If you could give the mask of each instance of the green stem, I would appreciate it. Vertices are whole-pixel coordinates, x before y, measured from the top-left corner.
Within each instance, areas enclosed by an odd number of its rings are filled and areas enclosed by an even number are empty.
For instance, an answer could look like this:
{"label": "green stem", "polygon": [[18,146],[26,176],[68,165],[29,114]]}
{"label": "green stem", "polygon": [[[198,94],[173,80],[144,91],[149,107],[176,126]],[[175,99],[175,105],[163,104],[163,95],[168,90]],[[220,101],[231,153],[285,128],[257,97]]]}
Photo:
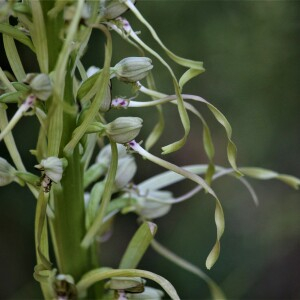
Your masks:
{"label": "green stem", "polygon": [[[54,186],[54,203],[55,217],[53,220],[53,234],[52,238],[55,239],[57,261],[58,261],[59,272],[72,275],[77,281],[82,274],[91,268],[90,252],[80,247],[81,240],[85,233],[85,218],[83,180],[83,171],[81,163],[81,156],[79,152],[79,145],[75,148],[72,156],[67,157],[68,164],[65,170],[61,181],[61,185]],[[62,113],[63,125],[60,147],[60,151],[59,155],[63,156],[62,151],[63,147],[70,139],[73,131],[76,126],[76,115],[72,115],[67,113]],[[64,100],[69,104],[74,104],[73,91],[73,79],[71,75],[72,64],[68,63],[67,74],[64,81],[65,85]]]}

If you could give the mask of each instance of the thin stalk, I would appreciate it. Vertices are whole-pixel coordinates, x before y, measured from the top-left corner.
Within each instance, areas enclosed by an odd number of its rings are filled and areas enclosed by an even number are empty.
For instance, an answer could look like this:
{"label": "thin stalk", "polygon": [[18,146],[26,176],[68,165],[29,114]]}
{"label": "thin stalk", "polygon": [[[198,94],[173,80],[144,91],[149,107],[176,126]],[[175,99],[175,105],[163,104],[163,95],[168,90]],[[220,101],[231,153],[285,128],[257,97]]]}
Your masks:
{"label": "thin stalk", "polygon": [[90,227],[81,243],[82,248],[87,248],[92,242],[95,236],[99,230],[103,222],[103,219],[107,210],[108,205],[110,201],[115,179],[118,163],[118,152],[117,147],[115,142],[111,141],[110,140],[112,156],[111,154],[111,162],[107,176],[103,193],[103,196],[99,210],[91,227]]}
{"label": "thin stalk", "polygon": [[28,96],[24,103],[21,105],[14,115],[5,128],[4,127],[0,134],[0,142],[15,126],[22,117],[24,113],[28,111],[33,105],[35,100],[35,98],[33,95],[29,95],[31,96]]}

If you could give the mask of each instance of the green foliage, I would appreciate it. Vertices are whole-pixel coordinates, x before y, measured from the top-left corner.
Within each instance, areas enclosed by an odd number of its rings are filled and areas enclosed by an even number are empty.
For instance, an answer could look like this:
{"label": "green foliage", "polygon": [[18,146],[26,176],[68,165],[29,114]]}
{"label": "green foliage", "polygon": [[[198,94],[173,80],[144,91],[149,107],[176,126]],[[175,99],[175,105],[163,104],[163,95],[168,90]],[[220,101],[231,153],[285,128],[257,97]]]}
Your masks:
{"label": "green foliage", "polygon": [[[34,278],[40,283],[45,299],[62,297],[77,298],[118,299],[122,297],[141,299],[151,296],[161,300],[163,293],[145,286],[145,278],[154,281],[173,299],[180,299],[171,282],[156,273],[136,268],[150,245],[160,254],[184,269],[203,279],[209,288],[213,299],[224,299],[225,295],[213,280],[199,268],[165,248],[153,239],[157,229],[153,219],[164,216],[168,213],[172,205],[189,199],[203,189],[215,202],[214,219],[216,230],[216,240],[206,259],[206,269],[211,269],[219,258],[225,221],[222,205],[212,186],[215,179],[228,174],[237,177],[248,188],[256,203],[256,195],[243,175],[259,179],[278,179],[297,189],[300,181],[295,177],[259,168],[238,168],[236,161],[237,150],[232,138],[232,128],[224,114],[212,104],[199,96],[183,93],[189,81],[204,72],[203,63],[177,56],[164,45],[154,29],[135,6],[133,1],[126,0],[102,1],[47,1],[30,0],[18,5],[12,0],[2,7],[0,30],[3,37],[5,51],[13,74],[0,70],[1,93],[0,98],[0,142],[4,142],[11,157],[13,165],[0,157],[0,185],[7,185],[14,181],[29,188],[37,201],[35,220],[35,244],[37,264],[34,269]],[[203,148],[209,163],[204,165],[178,166],[147,151],[160,139],[165,127],[162,108],[169,103],[176,105],[184,133],[180,139],[162,147],[162,154],[168,154],[184,147],[190,132],[189,111],[197,116],[203,126]],[[134,212],[143,223],[133,236],[123,255],[118,269],[109,268],[97,255],[101,242],[110,231],[116,214]],[[39,182],[37,176],[26,170],[12,134],[14,128],[24,115],[36,116],[40,126],[36,147],[31,153],[35,155],[38,163],[35,167],[41,172]],[[216,121],[225,129],[227,141],[227,156],[231,169],[214,165],[215,147],[208,123],[190,100],[206,104]],[[104,64],[91,75],[81,61],[88,46],[92,47],[90,40],[92,30],[99,30],[105,38]],[[133,115],[131,108],[145,108],[155,106],[158,112],[158,121],[146,139],[146,150],[134,138],[141,139],[142,119]],[[169,171],[152,177],[139,184],[132,183],[137,168],[132,156],[133,152]],[[134,55],[124,58],[112,68],[114,37],[110,32],[115,32],[142,54],[138,57]],[[120,17],[127,9],[148,29],[153,40],[162,49],[162,54],[140,38],[127,20]],[[167,69],[174,90],[170,95],[155,89],[155,64],[152,65],[152,56]],[[26,72],[14,41],[20,42],[33,51],[39,66],[39,73],[33,74]],[[168,190],[160,190],[184,179],[197,183],[196,187],[177,198]],[[131,86],[131,95],[112,99],[111,83],[114,79]],[[126,115],[108,122],[108,111],[114,109],[127,109]],[[164,52],[173,63],[185,69],[181,76],[176,75],[174,69],[163,57]],[[15,113],[8,121],[6,110],[13,103],[20,104]],[[50,238],[52,242],[55,258],[49,257]],[[151,96],[151,101],[138,101],[141,95]],[[96,161],[92,164],[93,154],[100,151]],[[15,26],[10,24],[10,16],[14,17]],[[139,81],[145,78],[148,83],[144,85]],[[145,57],[144,51],[148,53],[151,58]],[[104,286],[103,280],[109,280]]]}

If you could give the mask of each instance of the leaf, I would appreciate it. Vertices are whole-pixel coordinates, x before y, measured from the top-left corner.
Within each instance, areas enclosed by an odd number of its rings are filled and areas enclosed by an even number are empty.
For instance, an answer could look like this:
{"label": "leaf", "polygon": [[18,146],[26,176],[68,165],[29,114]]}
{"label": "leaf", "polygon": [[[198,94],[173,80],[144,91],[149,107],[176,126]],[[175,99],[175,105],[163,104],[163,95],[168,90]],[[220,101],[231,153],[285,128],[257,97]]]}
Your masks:
{"label": "leaf", "polygon": [[18,29],[10,25],[6,24],[0,24],[0,32],[9,36],[17,40],[23,44],[27,46],[34,52],[35,52],[35,48],[32,42],[28,36]]}
{"label": "leaf", "polygon": [[199,68],[201,69],[188,69],[181,77],[179,81],[180,90],[182,90],[184,85],[193,78],[204,72],[206,70],[203,68]]}
{"label": "leaf", "polygon": [[[175,75],[172,69],[169,65],[160,55],[141,40],[133,30],[130,30],[129,35],[135,41],[143,48],[150,53],[155,57],[166,67],[172,78],[174,89],[177,96],[178,101],[177,103],[180,119],[184,129],[184,133],[183,137],[179,140],[162,148],[164,154],[168,154],[176,151],[183,147],[186,142],[190,129],[190,121],[183,103],[183,99],[182,98],[179,84]],[[135,7],[129,0],[124,3],[131,9],[135,9]],[[137,11],[138,15],[140,13]]]}
{"label": "leaf", "polygon": [[153,240],[151,244],[151,245],[156,252],[183,269],[197,276],[203,280],[205,281],[209,288],[211,293],[212,299],[217,300],[226,299],[226,298],[223,292],[219,286],[207,275],[199,268],[181,257],[177,255],[165,247],[163,246],[155,240]]}
{"label": "leaf", "polygon": [[34,13],[32,15],[33,21],[33,25],[31,29],[31,36],[36,50],[36,54],[40,69],[42,73],[48,73],[48,48],[47,35],[44,18],[41,2],[42,1],[31,1],[31,8]]}
{"label": "leaf", "polygon": [[181,175],[182,176],[193,181],[203,188],[208,193],[214,197],[216,205],[215,210],[215,220],[217,232],[217,236],[215,244],[209,255],[207,259],[206,266],[210,269],[214,264],[218,258],[220,250],[220,239],[223,234],[225,226],[224,216],[222,207],[220,202],[214,191],[211,188],[201,177],[191,172],[190,172],[183,168],[178,167],[178,166],[157,157],[148,152],[144,149],[137,143],[133,140],[129,145],[132,149],[147,159],[163,167]]}
{"label": "leaf", "polygon": [[148,150],[155,144],[162,134],[162,133],[164,129],[165,125],[162,108],[159,106],[157,106],[158,116],[158,121],[155,126],[150,133],[147,138],[145,144],[146,149]]}
{"label": "leaf", "polygon": [[31,18],[32,16],[32,12],[29,6],[30,5],[28,5],[23,2],[24,3],[16,2],[18,3],[14,3],[13,7],[13,11],[17,13],[24,14],[26,14],[30,16]]}
{"label": "leaf", "polygon": [[84,176],[84,188],[86,188],[93,182],[94,182],[104,175],[107,170],[107,166],[102,163],[96,163],[92,165],[85,171]]}
{"label": "leaf", "polygon": [[99,268],[86,273],[79,281],[76,286],[79,294],[79,296],[85,292],[90,286],[97,282],[102,280],[107,279],[114,277],[141,277],[149,279],[154,281],[160,285],[172,299],[176,300],[180,299],[175,289],[169,281],[162,277],[154,273],[148,271],[136,269],[119,269]]}
{"label": "leaf", "polygon": [[97,83],[101,73],[101,70],[100,70],[82,82],[77,92],[77,97],[76,97],[79,101],[86,102],[86,101],[91,99],[96,93],[99,87]]}
{"label": "leaf", "polygon": [[149,222],[144,222],[139,228],[134,235],[129,244],[121,260],[119,267],[121,269],[132,268],[136,268],[144,254],[148,248],[156,232],[157,228],[156,224]]}
{"label": "leaf", "polygon": [[[243,175],[237,168],[236,161],[236,154],[237,152],[236,147],[231,138],[232,136],[232,129],[230,124],[224,115],[214,106],[209,102],[199,96],[186,94],[182,94],[181,97],[186,100],[192,100],[201,102],[206,104],[213,114],[217,120],[224,128],[226,132],[228,142],[227,147],[227,154],[228,160],[231,165],[238,175]],[[161,104],[169,102],[174,102],[178,101],[177,95],[171,95],[165,97],[165,94],[158,93],[158,96],[163,97],[163,98],[152,101],[144,102],[136,102],[130,101],[130,107],[147,107]],[[141,87],[140,90],[144,93],[151,96],[157,94],[157,92],[148,89],[144,87]],[[185,108],[189,109],[188,108],[188,103],[184,102]],[[208,138],[208,132],[206,129],[206,137],[204,138]],[[191,108],[190,110],[195,114],[195,110]],[[206,150],[210,151],[213,149],[206,148]]]}
{"label": "leaf", "polygon": [[21,82],[12,82],[13,87],[17,90],[16,91],[24,92],[25,93],[29,92],[31,88],[30,87],[30,86]]}
{"label": "leaf", "polygon": [[39,177],[29,172],[20,171],[16,171],[15,173],[15,177],[16,176],[27,183],[31,183],[29,184],[36,186],[38,182],[39,184],[40,179]]}
{"label": "leaf", "polygon": [[3,103],[18,103],[24,94],[23,92],[18,91],[16,92],[9,92],[4,94],[0,96],[0,102]]}
{"label": "leaf", "polygon": [[211,104],[207,102],[208,107],[214,115],[217,120],[224,128],[226,132],[228,141],[227,148],[227,152],[228,160],[230,164],[237,173],[237,174],[242,175],[241,173],[237,168],[236,162],[236,158],[237,150],[235,145],[231,139],[232,133],[232,129],[230,124],[227,120],[225,116],[215,107]]}
{"label": "leaf", "polygon": [[49,260],[48,246],[47,227],[46,214],[48,199],[49,196],[48,193],[44,193],[43,188],[41,187],[39,195],[37,202],[35,218],[35,240],[37,255],[37,262],[45,267],[45,269],[46,269],[50,270],[52,265]]}
{"label": "leaf", "polygon": [[162,42],[159,38],[152,26],[149,24],[138,10],[131,1],[127,0],[124,1],[124,2],[136,16],[148,29],[151,33],[153,37],[158,43],[170,58],[178,64],[182,66],[197,70],[202,72],[206,69],[203,68],[203,63],[199,61],[195,61],[188,59],[183,58],[176,55],[167,48]]}
{"label": "leaf", "polygon": [[88,248],[93,241],[95,236],[100,229],[103,222],[103,219],[106,213],[108,205],[110,201],[116,174],[117,170],[118,162],[118,152],[117,148],[116,143],[110,141],[111,147],[111,160],[104,188],[103,195],[100,207],[96,215],[92,224],[85,235],[80,245],[84,248]]}
{"label": "leaf", "polygon": [[20,81],[24,80],[26,75],[20,58],[15,44],[14,40],[11,36],[4,34],[3,35],[3,41],[6,54],[7,57],[11,68],[12,68],[14,74],[18,81]]}
{"label": "leaf", "polygon": [[[148,136],[145,142],[145,148],[148,150],[154,146],[161,136],[165,127],[165,123],[164,119],[163,110],[161,105],[157,105],[156,107],[158,115],[158,120],[156,124]],[[147,83],[149,88],[156,90],[154,78],[152,72],[150,71],[146,79],[147,79]],[[152,96],[152,99],[154,100],[157,98]]]}
{"label": "leaf", "polygon": [[220,240],[224,232],[225,224],[223,210],[220,202],[216,197],[215,218],[215,222],[217,230],[217,236],[216,241],[213,247],[206,260],[206,265],[207,269],[212,269],[210,268],[214,265],[218,258],[220,253]]}
{"label": "leaf", "polygon": [[298,189],[300,184],[300,179],[294,176],[284,174],[280,174],[276,172],[267,169],[251,167],[242,167],[244,168],[240,168],[241,172],[243,173],[247,176],[257,179],[266,180],[273,179],[277,179],[289,185],[295,189]]}
{"label": "leaf", "polygon": [[205,179],[209,185],[210,183],[211,185],[211,180],[215,170],[213,159],[215,154],[214,144],[213,143],[211,135],[210,130],[204,118],[203,117],[195,107],[189,103],[185,102],[184,103],[186,109],[190,111],[200,119],[202,123],[203,127],[203,144],[205,152],[209,160],[209,164],[206,171]]}
{"label": "leaf", "polygon": [[97,182],[93,187],[90,194],[89,201],[86,208],[86,217],[85,219],[86,225],[87,230],[91,225],[95,218],[98,208],[100,202],[103,195],[104,187],[104,183],[102,182]]}
{"label": "leaf", "polygon": [[134,293],[140,293],[144,291],[144,283],[145,281],[138,277],[113,277],[107,284],[107,288],[114,290],[123,290],[127,292]]}

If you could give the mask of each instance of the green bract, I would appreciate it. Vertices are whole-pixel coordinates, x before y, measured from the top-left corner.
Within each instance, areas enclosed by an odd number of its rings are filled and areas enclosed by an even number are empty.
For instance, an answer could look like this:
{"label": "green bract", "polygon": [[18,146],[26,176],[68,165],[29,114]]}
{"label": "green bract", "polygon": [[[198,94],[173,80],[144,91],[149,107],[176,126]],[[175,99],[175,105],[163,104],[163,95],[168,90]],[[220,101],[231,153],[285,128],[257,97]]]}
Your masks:
{"label": "green bract", "polygon": [[6,160],[0,157],[0,186],[4,186],[9,184],[14,181],[15,177],[15,172],[16,172],[15,168],[10,165]]}

